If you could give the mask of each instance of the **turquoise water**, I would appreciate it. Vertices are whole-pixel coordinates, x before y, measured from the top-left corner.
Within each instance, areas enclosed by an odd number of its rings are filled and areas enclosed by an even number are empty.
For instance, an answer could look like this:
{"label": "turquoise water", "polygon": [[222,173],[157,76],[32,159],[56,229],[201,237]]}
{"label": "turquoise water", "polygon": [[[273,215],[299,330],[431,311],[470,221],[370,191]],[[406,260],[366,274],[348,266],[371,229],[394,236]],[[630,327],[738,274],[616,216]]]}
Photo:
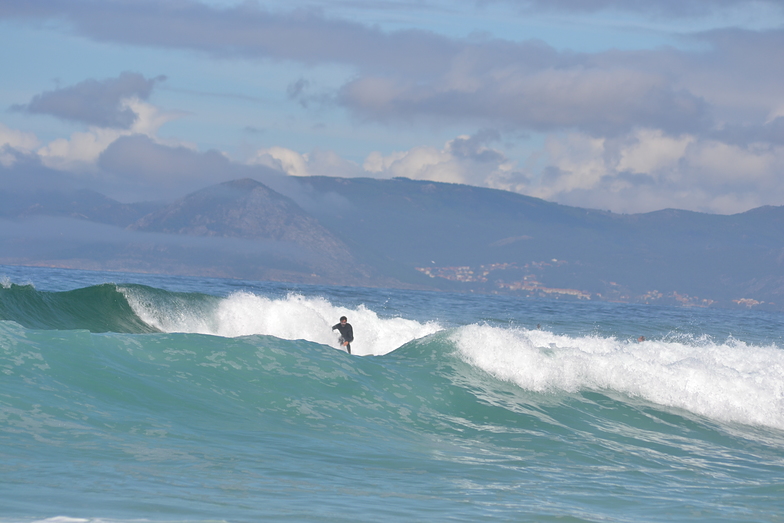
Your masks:
{"label": "turquoise water", "polygon": [[[0,266],[0,522],[155,521],[484,521],[781,521],[784,506],[784,315],[763,312],[665,308],[374,289],[361,289]],[[341,315],[348,316],[356,335],[352,356],[337,348],[337,335],[329,330]]]}

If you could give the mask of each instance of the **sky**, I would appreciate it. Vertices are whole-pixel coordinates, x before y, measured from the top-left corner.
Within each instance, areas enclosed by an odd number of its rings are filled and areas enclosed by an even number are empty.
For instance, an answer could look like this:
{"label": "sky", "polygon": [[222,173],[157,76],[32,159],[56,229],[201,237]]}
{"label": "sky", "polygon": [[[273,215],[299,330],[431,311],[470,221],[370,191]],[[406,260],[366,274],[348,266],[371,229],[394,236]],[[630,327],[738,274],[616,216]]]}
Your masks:
{"label": "sky", "polygon": [[0,11],[0,181],[5,188],[90,188],[124,202],[174,199],[211,184],[247,176],[261,179],[281,172],[288,176],[403,177],[508,190],[562,204],[625,213],[640,213],[672,208],[729,215],[765,205],[784,205],[784,2],[778,0],[281,0],[240,2],[225,0],[2,0]]}

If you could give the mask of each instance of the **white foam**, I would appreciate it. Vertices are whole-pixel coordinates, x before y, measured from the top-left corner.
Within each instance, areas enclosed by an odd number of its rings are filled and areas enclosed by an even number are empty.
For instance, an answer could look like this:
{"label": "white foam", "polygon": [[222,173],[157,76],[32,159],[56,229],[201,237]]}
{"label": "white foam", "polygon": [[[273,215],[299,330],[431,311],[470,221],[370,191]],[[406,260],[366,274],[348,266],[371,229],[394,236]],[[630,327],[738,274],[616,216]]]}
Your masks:
{"label": "white foam", "polygon": [[216,306],[200,308],[186,301],[173,298],[163,303],[150,301],[136,292],[122,289],[135,313],[145,322],[165,332],[188,332],[233,337],[261,334],[292,340],[302,339],[336,347],[339,334],[331,329],[344,314],[353,326],[355,339],[352,343],[352,355],[381,355],[392,351],[406,343],[440,330],[440,325],[431,322],[423,323],[401,318],[381,318],[374,312],[363,306],[351,309],[334,305],[324,298],[290,294],[283,298],[273,299],[246,292],[238,292],[218,301]]}
{"label": "white foam", "polygon": [[610,390],[645,399],[657,404],[684,409],[697,414],[719,420],[784,429],[784,351],[775,346],[755,347],[733,339],[718,344],[707,338],[637,342],[592,336],[572,338],[538,330],[509,329],[478,325],[458,328],[450,337],[463,359],[497,377],[514,383],[527,390],[542,392],[555,391]]}

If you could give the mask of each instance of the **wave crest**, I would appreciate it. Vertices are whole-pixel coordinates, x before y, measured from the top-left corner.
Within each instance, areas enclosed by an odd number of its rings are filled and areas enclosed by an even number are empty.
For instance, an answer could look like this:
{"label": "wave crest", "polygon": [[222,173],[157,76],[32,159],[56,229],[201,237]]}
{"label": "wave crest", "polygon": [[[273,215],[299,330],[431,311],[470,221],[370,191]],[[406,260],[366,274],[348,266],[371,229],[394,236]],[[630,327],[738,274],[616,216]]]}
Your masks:
{"label": "wave crest", "polygon": [[709,337],[655,340],[636,342],[608,337],[589,336],[572,338],[538,330],[510,329],[479,325],[471,325],[456,330],[450,337],[462,359],[498,378],[535,392],[613,391],[665,406],[683,409],[696,414],[725,422],[735,422],[784,429],[784,352],[774,345],[763,347],[753,347],[731,338],[723,343],[715,343]]}
{"label": "wave crest", "polygon": [[439,325],[431,322],[423,323],[402,318],[382,318],[375,312],[362,305],[352,309],[335,305],[323,297],[307,297],[293,293],[281,298],[270,298],[246,292],[236,292],[224,298],[204,297],[200,299],[184,295],[173,295],[160,299],[149,295],[149,288],[129,287],[122,290],[136,314],[147,323],[164,332],[187,332],[232,337],[262,334],[290,340],[300,339],[337,347],[338,333],[330,329],[341,316],[347,316],[354,327],[355,340],[352,344],[352,353],[358,355],[381,355],[389,353],[408,342],[425,336],[442,329]]}

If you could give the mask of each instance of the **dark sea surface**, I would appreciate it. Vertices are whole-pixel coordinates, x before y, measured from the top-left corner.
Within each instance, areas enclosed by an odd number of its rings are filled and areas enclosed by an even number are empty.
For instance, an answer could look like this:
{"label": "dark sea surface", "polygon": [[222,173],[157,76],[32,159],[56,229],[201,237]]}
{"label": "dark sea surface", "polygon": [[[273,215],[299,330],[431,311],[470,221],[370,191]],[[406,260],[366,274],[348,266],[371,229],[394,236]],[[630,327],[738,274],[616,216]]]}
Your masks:
{"label": "dark sea surface", "polygon": [[[522,298],[0,266],[0,523],[55,522],[455,521],[608,522],[779,522],[784,509],[784,315],[770,312],[646,306],[578,301],[548,301]],[[345,314],[356,332],[352,356],[337,348],[337,334],[329,329]]]}

